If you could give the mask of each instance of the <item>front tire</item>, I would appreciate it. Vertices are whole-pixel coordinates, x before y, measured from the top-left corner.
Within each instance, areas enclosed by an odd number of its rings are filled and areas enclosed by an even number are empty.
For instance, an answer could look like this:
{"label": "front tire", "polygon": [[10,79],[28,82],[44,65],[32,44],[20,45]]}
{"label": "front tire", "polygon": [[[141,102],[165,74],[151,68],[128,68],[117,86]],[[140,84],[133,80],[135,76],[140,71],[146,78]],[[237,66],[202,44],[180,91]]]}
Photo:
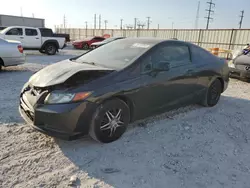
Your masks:
{"label": "front tire", "polygon": [[55,55],[57,50],[57,48],[55,44],[51,43],[50,43],[46,45],[45,48],[45,53],[48,55]]}
{"label": "front tire", "polygon": [[130,121],[130,112],[129,108],[127,104],[121,100],[117,99],[113,99],[105,102],[99,106],[93,116],[92,121],[90,128],[89,135],[95,140],[102,143],[109,143],[114,141],[120,138],[124,133]]}
{"label": "front tire", "polygon": [[88,50],[89,49],[89,45],[86,43],[84,43],[82,47],[83,50]]}
{"label": "front tire", "polygon": [[207,91],[204,99],[203,100],[202,105],[206,107],[211,107],[215,106],[218,102],[220,98],[222,91],[222,85],[220,80],[218,79],[216,79],[216,80],[212,82],[212,83],[209,87]]}

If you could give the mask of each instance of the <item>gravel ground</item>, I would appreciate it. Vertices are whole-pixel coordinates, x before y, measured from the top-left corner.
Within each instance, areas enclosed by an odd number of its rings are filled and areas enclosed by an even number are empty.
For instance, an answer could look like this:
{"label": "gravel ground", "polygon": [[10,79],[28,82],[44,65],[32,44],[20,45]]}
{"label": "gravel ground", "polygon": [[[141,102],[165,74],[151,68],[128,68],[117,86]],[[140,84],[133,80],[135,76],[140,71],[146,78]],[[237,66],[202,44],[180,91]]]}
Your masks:
{"label": "gravel ground", "polygon": [[212,108],[206,108],[194,105],[173,111],[132,124],[121,139],[111,144],[99,144],[87,138],[69,142],[52,138],[33,130],[24,123],[17,111],[19,93],[23,85],[34,72],[50,63],[70,57],[70,54],[62,54],[51,57],[33,54],[27,55],[27,63],[21,66],[9,68],[0,74],[0,84],[1,90],[0,101],[1,105],[0,116],[0,187],[49,187],[67,187],[71,176],[79,177],[75,184],[79,187],[138,187],[149,188],[153,187],[194,188],[229,188],[233,187],[242,188],[249,188],[250,164],[250,129],[249,125],[250,87],[248,83],[235,80],[231,80],[229,87],[222,97],[218,105]]}

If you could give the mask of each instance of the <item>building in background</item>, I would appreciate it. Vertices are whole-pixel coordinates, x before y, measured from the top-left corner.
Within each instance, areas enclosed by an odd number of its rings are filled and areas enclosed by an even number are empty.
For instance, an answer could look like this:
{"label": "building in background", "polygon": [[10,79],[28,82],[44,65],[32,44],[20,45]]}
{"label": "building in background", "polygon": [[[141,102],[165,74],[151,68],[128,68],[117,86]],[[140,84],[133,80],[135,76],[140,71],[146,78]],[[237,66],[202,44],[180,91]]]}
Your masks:
{"label": "building in background", "polygon": [[16,26],[20,26],[37,27],[45,27],[45,19],[36,18],[28,17],[15,16],[9,15],[1,15],[0,13],[0,27]]}

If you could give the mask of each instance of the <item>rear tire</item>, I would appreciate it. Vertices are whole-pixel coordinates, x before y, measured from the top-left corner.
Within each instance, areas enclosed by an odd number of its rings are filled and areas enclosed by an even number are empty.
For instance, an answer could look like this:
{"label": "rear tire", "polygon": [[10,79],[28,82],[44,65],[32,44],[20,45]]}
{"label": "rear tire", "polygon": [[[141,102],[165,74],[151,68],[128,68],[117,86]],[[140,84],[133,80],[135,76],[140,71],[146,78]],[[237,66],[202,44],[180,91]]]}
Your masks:
{"label": "rear tire", "polygon": [[130,119],[130,112],[129,108],[127,104],[121,100],[117,99],[113,99],[105,102],[98,107],[95,112],[93,116],[92,121],[90,128],[89,135],[95,140],[102,143],[109,143],[114,141],[120,138],[126,130],[128,123],[129,125]]}
{"label": "rear tire", "polygon": [[45,48],[45,53],[48,55],[55,55],[57,51],[57,48],[55,44],[51,43],[50,43],[46,45]]}
{"label": "rear tire", "polygon": [[211,107],[215,106],[218,102],[220,98],[222,91],[222,85],[219,79],[216,79],[216,80],[212,82],[212,83],[209,87],[204,98],[202,103],[201,104],[206,107]]}

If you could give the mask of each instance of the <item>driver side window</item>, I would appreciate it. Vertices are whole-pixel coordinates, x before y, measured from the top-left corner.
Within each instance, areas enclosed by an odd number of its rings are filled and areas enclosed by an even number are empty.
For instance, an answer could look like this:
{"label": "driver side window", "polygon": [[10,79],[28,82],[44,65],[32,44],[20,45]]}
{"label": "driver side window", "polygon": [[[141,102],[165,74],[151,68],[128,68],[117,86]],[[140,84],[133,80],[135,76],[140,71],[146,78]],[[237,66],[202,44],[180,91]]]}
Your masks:
{"label": "driver side window", "polygon": [[147,54],[145,58],[143,58],[141,69],[141,72],[144,73],[152,71],[155,66],[159,69],[160,62],[161,63],[169,63],[170,67],[177,67],[184,64],[189,63],[191,62],[190,51],[189,53],[189,48],[187,45],[178,43],[173,43],[171,44],[167,43],[163,43]]}

